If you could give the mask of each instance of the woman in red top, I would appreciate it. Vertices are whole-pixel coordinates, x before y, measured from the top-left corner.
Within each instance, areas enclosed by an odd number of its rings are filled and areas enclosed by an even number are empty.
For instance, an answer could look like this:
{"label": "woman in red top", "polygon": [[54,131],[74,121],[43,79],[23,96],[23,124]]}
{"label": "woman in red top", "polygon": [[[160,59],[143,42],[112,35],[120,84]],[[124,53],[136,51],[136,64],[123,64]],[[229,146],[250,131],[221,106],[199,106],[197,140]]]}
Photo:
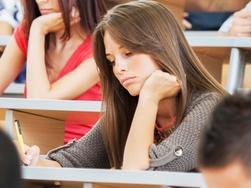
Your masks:
{"label": "woman in red top", "polygon": [[[23,1],[24,13],[24,19],[14,33],[1,58],[0,63],[0,94],[12,82],[21,70],[25,63],[27,67],[26,88],[26,97],[31,98],[64,99],[85,100],[101,100],[101,95],[97,70],[96,65],[92,57],[92,45],[91,35],[95,27],[99,20],[105,12],[105,6],[103,0],[31,0],[27,1]],[[91,127],[89,124],[80,126],[71,122],[66,122],[65,131],[65,143],[71,139],[80,137],[86,133]]]}

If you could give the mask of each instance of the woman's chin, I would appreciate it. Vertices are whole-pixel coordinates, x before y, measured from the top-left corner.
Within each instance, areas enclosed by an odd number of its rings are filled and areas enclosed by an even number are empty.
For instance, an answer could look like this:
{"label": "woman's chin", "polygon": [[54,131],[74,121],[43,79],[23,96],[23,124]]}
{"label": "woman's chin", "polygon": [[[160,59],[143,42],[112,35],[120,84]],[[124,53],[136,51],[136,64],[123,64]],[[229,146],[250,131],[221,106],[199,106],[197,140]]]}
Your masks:
{"label": "woman's chin", "polygon": [[128,86],[127,88],[125,88],[129,93],[131,96],[139,96],[140,92],[142,86],[140,85],[132,85]]}
{"label": "woman's chin", "polygon": [[132,90],[128,90],[129,94],[132,96],[138,96],[139,95],[139,91]]}

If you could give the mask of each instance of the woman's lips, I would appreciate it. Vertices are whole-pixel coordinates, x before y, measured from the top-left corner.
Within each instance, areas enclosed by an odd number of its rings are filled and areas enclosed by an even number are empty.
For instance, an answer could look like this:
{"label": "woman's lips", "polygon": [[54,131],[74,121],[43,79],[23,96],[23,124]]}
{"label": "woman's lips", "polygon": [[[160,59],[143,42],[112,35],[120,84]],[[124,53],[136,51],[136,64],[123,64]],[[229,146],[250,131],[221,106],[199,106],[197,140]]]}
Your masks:
{"label": "woman's lips", "polygon": [[122,79],[121,80],[121,84],[125,86],[126,85],[130,84],[133,80],[133,79],[137,78],[134,76],[129,76],[131,77],[126,77]]}
{"label": "woman's lips", "polygon": [[53,12],[53,10],[51,9],[40,9],[40,13],[43,14],[48,14]]}

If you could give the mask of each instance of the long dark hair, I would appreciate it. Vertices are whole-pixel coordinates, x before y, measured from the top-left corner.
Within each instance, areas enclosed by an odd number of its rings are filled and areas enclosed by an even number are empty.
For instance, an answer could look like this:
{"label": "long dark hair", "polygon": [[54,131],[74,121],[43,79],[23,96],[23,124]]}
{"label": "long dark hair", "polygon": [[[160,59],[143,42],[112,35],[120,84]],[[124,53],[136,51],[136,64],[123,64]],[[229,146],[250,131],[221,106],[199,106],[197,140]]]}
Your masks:
{"label": "long dark hair", "polygon": [[103,97],[105,105],[104,125],[104,138],[110,158],[111,165],[116,168],[120,168],[122,163],[124,148],[137,103],[137,97],[133,97],[124,89],[116,78],[113,73],[112,67],[106,57],[104,42],[104,35],[107,30],[114,40],[122,46],[135,53],[142,53],[149,54],[161,68],[162,71],[175,75],[181,82],[181,92],[177,97],[178,106],[177,113],[177,119],[178,123],[182,120],[190,89],[196,88],[200,90],[217,92],[223,95],[226,93],[222,87],[208,72],[203,66],[187,42],[182,31],[171,12],[163,5],[154,1],[135,1],[120,5],[110,10],[97,27],[94,33],[94,56],[100,72],[100,76],[103,92]]}
{"label": "long dark hair", "polygon": [[[80,14],[80,23],[83,29],[86,34],[91,34],[94,30],[97,24],[106,11],[104,0],[58,0],[59,5],[63,16],[65,26],[65,30],[62,39],[66,39],[65,40],[70,38],[71,31],[70,22],[70,13],[73,7],[77,8]],[[33,0],[22,0],[22,3],[24,11],[24,15],[22,23],[23,29],[27,37],[28,38],[31,25],[34,19],[40,16],[41,16],[37,3]]]}

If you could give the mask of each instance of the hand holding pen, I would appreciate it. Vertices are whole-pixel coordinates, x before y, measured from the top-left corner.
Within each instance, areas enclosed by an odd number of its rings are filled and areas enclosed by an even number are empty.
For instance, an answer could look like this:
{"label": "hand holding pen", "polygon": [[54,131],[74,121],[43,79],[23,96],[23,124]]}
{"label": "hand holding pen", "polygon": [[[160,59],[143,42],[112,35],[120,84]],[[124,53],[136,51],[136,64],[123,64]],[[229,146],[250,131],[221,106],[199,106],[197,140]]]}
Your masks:
{"label": "hand holding pen", "polygon": [[21,128],[20,124],[18,120],[15,120],[14,123],[15,128],[18,142],[18,145],[21,151],[21,157],[22,161],[25,166],[32,166],[36,164],[38,160],[39,156],[40,150],[37,146],[33,145],[35,146],[30,147],[24,144]]}

